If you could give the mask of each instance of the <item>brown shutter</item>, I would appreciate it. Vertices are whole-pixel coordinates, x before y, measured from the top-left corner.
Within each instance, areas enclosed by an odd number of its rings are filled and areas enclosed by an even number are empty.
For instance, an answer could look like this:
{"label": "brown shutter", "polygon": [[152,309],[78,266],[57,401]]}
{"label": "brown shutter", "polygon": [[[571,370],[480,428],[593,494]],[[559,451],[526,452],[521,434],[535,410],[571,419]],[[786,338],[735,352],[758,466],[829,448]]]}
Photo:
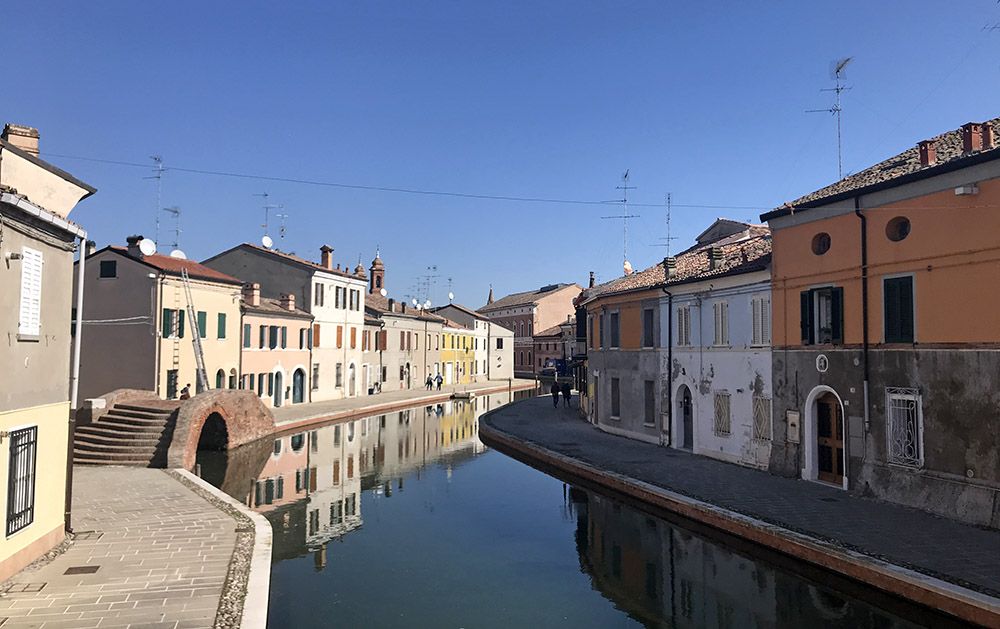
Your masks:
{"label": "brown shutter", "polygon": [[313,347],[320,347],[320,324],[314,324],[313,329],[313,334],[312,343]]}
{"label": "brown shutter", "polygon": [[357,345],[356,340],[356,334],[357,330],[355,327],[351,327],[350,332],[350,345],[351,349],[355,349]]}
{"label": "brown shutter", "polygon": [[343,326],[338,325],[337,328],[336,343],[336,347],[339,349],[343,347]]}

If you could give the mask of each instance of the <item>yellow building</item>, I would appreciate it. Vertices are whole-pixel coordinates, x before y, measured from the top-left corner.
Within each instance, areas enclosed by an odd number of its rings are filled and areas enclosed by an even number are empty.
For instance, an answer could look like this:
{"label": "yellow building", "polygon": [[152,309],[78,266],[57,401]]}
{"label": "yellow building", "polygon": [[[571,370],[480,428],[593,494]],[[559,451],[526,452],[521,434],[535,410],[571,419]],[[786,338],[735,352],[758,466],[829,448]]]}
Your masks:
{"label": "yellow building", "polygon": [[[108,247],[93,254],[86,263],[84,319],[85,325],[82,348],[81,393],[83,398],[94,398],[123,387],[156,391],[159,396],[168,399],[177,398],[184,387],[190,385],[191,396],[197,393],[196,363],[192,334],[199,332],[209,388],[238,388],[241,346],[241,281],[193,261],[158,254],[146,255],[139,250],[139,236],[128,238],[128,248]],[[195,321],[187,313],[187,299],[182,272],[188,274]],[[294,337],[287,343],[299,343]]]}
{"label": "yellow building", "polygon": [[475,368],[475,349],[474,334],[472,330],[452,321],[446,319],[442,331],[442,338],[440,354],[444,384],[468,384],[473,382],[473,375]]}
{"label": "yellow building", "polygon": [[0,261],[0,327],[4,341],[0,349],[0,362],[5,380],[0,393],[0,503],[5,509],[4,527],[0,532],[0,581],[5,580],[61,542],[68,522],[67,463],[73,386],[72,343],[73,250],[85,248],[86,232],[66,218],[78,202],[96,190],[38,158],[38,130],[8,124],[0,138]]}

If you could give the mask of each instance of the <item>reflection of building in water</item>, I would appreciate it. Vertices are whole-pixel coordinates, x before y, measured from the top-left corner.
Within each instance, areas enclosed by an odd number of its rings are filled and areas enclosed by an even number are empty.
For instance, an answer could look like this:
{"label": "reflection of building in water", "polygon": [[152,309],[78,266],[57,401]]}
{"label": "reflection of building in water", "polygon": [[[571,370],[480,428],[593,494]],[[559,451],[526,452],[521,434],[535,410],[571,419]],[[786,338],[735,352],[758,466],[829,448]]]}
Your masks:
{"label": "reflection of building in water", "polygon": [[582,570],[590,576],[595,589],[636,620],[649,626],[692,627],[816,627],[834,624],[853,627],[897,627],[905,625],[861,601],[847,599],[797,576],[774,569],[770,566],[597,494],[573,488],[570,492],[571,504],[577,519],[576,542]]}
{"label": "reflection of building in water", "polygon": [[309,432],[312,483],[306,509],[308,519],[306,545],[311,552],[320,549],[330,540],[341,536],[361,526],[360,503],[361,488],[359,462],[363,432],[367,431],[368,418],[326,427]]}

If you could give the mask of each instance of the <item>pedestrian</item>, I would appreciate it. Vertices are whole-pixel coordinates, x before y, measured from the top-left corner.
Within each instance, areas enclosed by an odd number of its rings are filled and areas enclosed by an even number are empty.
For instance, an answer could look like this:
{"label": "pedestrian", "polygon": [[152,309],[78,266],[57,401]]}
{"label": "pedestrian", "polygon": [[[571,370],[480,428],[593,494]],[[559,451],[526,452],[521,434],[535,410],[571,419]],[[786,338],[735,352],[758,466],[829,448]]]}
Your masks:
{"label": "pedestrian", "polygon": [[443,378],[441,374],[436,375],[436,380],[437,390],[441,390],[442,385],[443,381]]}
{"label": "pedestrian", "polygon": [[181,390],[179,398],[181,400],[187,400],[191,398],[190,391],[190,384],[186,384]]}
{"label": "pedestrian", "polygon": [[562,384],[562,393],[565,407],[571,407],[571,385],[567,382]]}
{"label": "pedestrian", "polygon": [[428,374],[425,384],[426,390],[431,391],[433,388],[434,383],[433,376],[429,375]]}
{"label": "pedestrian", "polygon": [[553,382],[551,389],[551,393],[553,400],[554,408],[558,408],[559,399],[561,388],[557,380]]}

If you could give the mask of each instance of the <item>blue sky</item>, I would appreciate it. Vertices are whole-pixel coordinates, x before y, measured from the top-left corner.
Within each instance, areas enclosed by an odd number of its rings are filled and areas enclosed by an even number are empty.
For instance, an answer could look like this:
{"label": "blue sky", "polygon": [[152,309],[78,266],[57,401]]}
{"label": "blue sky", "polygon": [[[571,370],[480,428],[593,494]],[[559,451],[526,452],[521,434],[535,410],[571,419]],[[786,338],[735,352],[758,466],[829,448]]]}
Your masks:
{"label": "blue sky", "polygon": [[[684,247],[717,216],[745,219],[837,179],[835,120],[829,115],[804,112],[831,105],[829,65],[836,58],[853,55],[844,102],[844,171],[856,171],[940,132],[1000,115],[1000,32],[983,29],[1000,21],[996,0],[784,2],[405,2],[240,3],[22,2],[7,5],[0,57],[6,79],[0,119],[40,127],[43,156],[100,189],[72,214],[100,244],[121,243],[130,232],[152,236],[156,192],[148,169],[61,157],[76,156],[152,165],[149,156],[160,153],[166,166],[306,180],[492,195],[601,201],[619,198],[620,175],[630,168],[633,200],[656,205],[672,192],[674,249]],[[499,295],[557,281],[585,282],[590,269],[603,281],[621,274],[622,222],[599,218],[620,213],[620,207],[531,203],[392,193],[167,171],[163,181],[163,205],[182,207],[181,247],[198,260],[243,241],[260,241],[263,191],[290,216],[283,249],[318,260],[320,244],[332,245],[341,264],[368,263],[378,245],[387,264],[387,286],[396,295],[413,294],[417,277],[438,266],[435,302],[444,301],[450,276],[457,302],[481,306],[491,281]],[[629,258],[642,269],[664,255],[665,210],[641,206],[630,227]]]}

